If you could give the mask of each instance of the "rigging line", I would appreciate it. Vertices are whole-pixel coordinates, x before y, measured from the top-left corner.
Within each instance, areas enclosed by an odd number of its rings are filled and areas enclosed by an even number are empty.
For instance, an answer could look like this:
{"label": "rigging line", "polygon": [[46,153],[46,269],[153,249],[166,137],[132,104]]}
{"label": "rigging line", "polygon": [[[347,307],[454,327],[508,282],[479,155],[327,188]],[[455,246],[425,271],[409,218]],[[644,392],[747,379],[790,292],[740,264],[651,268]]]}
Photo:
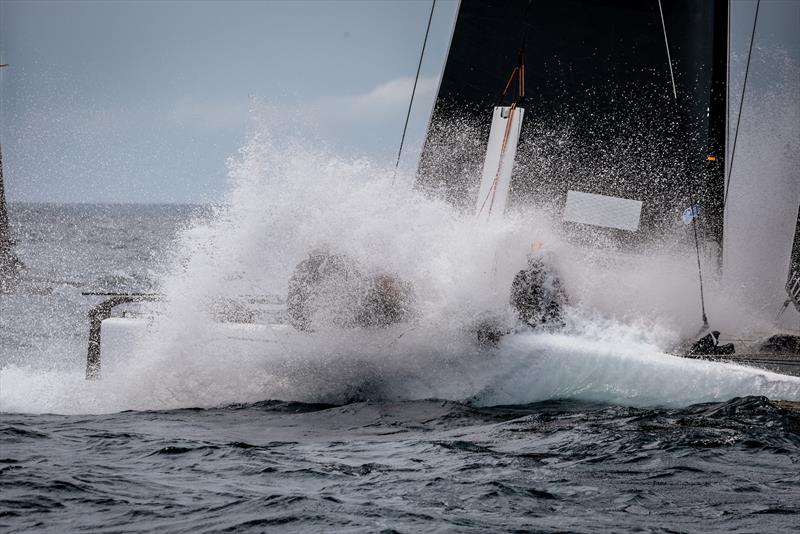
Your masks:
{"label": "rigging line", "polygon": [[734,160],[738,137],[740,123],[748,78],[751,59],[760,5],[760,0],[758,0],[756,6],[753,25],[746,66],[742,92],[740,100],[736,126],[734,133],[733,145],[731,151],[730,162],[728,166],[723,206],[724,211],[726,209],[731,177],[732,173]]}
{"label": "rigging line", "polygon": [[506,95],[512,83],[514,78],[519,72],[519,68],[518,66],[513,69],[511,74],[508,80],[502,93],[502,94],[503,99]]}
{"label": "rigging line", "polygon": [[[699,215],[699,208],[694,195],[694,184],[691,184],[689,192],[690,210],[695,246],[698,272],[701,306],[701,314],[703,322],[703,329],[707,329],[709,325],[705,308],[704,289],[700,251],[696,220]],[[677,93],[672,64],[667,34],[661,0],[658,0],[659,9],[662,25],[668,62],[669,66],[676,112],[680,112],[677,109]]]}
{"label": "rigging line", "polygon": [[526,47],[528,32],[530,28],[528,21],[528,14],[533,4],[533,0],[528,0],[528,4],[521,16],[518,20],[522,20],[523,30],[520,46],[517,57],[517,66],[513,69],[511,74],[504,89],[498,98],[497,102],[497,106],[503,106],[503,102],[507,94],[515,75],[518,76],[517,90],[518,92],[518,101],[514,101],[521,105],[524,103],[524,54]]}
{"label": "rigging line", "polygon": [[419,78],[425,50],[428,38],[436,2],[436,0],[433,0],[432,3],[424,39],[419,60],[414,83],[405,121],[399,149],[391,184],[394,185],[402,153],[403,147],[414,99],[415,94]]}
{"label": "rigging line", "polygon": [[695,208],[696,204],[693,193],[690,196],[692,204],[692,214],[693,216],[692,221],[698,269],[701,304],[701,309],[703,324],[704,328],[708,328],[708,321],[705,309],[704,294],[702,271],[701,264],[699,244],[697,232]]}
{"label": "rigging line", "polygon": [[[491,200],[488,211],[488,216],[491,216],[494,201],[498,183],[503,164],[515,111],[517,107],[517,100],[513,98],[510,106],[499,158],[497,171],[489,191],[478,212],[479,217],[482,213],[487,201]],[[500,104],[502,107],[502,102],[511,86],[515,76],[518,78],[517,93],[517,97],[521,103],[524,99],[525,95],[524,90],[524,41],[521,49],[520,49],[517,60],[518,64],[512,71],[503,91]]]}
{"label": "rigging line", "polygon": [[659,9],[664,37],[665,41],[665,45],[667,56],[673,91],[674,98],[677,102],[677,94],[675,81],[671,59],[670,51],[663,12],[661,0],[658,0]]}

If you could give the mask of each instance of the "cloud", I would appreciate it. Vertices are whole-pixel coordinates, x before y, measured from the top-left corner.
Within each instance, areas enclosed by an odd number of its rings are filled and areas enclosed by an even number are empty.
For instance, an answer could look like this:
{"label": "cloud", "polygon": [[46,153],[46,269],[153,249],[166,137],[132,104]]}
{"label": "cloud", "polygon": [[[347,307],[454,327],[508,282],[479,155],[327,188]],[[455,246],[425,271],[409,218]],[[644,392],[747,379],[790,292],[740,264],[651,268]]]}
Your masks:
{"label": "cloud", "polygon": [[[366,92],[352,95],[318,97],[306,103],[285,103],[280,107],[323,127],[346,126],[367,121],[372,122],[391,120],[404,115],[414,86],[414,77],[399,77],[380,84]],[[205,95],[186,94],[172,104],[165,118],[175,126],[206,130],[241,130],[247,123],[249,112],[257,102],[239,98],[217,98]],[[428,109],[433,100],[438,81],[438,77],[420,77],[416,88],[415,107],[422,106]]]}
{"label": "cloud", "polygon": [[[329,123],[371,120],[382,120],[405,113],[411,96],[414,84],[414,77],[399,77],[380,84],[369,91],[361,94],[342,96],[332,96],[322,97],[312,101],[309,107],[311,111],[315,112],[321,122]],[[424,103],[431,103],[438,83],[438,77],[420,77],[416,90],[415,99],[415,107]]]}

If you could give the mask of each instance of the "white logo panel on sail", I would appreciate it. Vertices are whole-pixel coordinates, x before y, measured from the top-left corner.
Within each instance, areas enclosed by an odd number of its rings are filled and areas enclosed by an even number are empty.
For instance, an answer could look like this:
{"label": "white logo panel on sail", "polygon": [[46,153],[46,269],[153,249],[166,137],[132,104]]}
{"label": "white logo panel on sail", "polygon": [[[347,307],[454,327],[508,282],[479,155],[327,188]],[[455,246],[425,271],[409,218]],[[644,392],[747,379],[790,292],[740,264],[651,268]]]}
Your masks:
{"label": "white logo panel on sail", "polygon": [[642,205],[641,201],[575,191],[568,191],[563,220],[567,221],[632,231],[638,230]]}
{"label": "white logo panel on sail", "polygon": [[488,220],[492,218],[502,217],[506,207],[515,157],[524,113],[524,109],[515,107],[494,107],[492,124],[483,167],[481,184],[476,203],[476,214]]}

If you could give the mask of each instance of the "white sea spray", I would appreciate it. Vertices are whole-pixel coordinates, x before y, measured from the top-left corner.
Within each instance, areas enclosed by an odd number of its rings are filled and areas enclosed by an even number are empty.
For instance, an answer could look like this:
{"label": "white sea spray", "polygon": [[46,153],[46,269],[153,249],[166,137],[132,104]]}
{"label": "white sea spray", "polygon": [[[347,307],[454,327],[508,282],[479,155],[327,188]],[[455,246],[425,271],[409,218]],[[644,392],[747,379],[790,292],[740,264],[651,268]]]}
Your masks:
{"label": "white sea spray", "polygon": [[[211,406],[273,398],[311,402],[345,402],[355,399],[394,400],[441,398],[487,404],[515,404],[558,398],[570,398],[633,405],[684,405],[745,395],[766,395],[777,398],[800,400],[800,379],[734,365],[692,361],[665,354],[665,350],[696,327],[696,271],[692,255],[660,252],[630,262],[588,257],[586,250],[574,248],[556,236],[545,213],[515,213],[499,223],[486,224],[406,185],[392,185],[392,170],[361,159],[346,159],[299,141],[277,142],[266,132],[256,133],[230,165],[231,190],[213,218],[183,230],[173,266],[161,282],[166,299],[158,308],[151,328],[131,347],[122,347],[133,356],[121,362],[108,355],[102,381],[84,381],[82,373],[7,366],[0,374],[0,403],[5,411],[76,413]],[[246,295],[285,294],[287,281],[295,265],[320,244],[354,258],[366,271],[391,271],[414,286],[417,310],[413,322],[384,329],[333,329],[286,337],[280,346],[231,342],[215,334],[214,302]],[[496,348],[478,347],[469,332],[485,314],[507,314],[510,281],[524,263],[531,239],[543,240],[572,300],[564,333],[520,333],[506,336]],[[405,176],[395,184],[410,184],[413,179]]]}

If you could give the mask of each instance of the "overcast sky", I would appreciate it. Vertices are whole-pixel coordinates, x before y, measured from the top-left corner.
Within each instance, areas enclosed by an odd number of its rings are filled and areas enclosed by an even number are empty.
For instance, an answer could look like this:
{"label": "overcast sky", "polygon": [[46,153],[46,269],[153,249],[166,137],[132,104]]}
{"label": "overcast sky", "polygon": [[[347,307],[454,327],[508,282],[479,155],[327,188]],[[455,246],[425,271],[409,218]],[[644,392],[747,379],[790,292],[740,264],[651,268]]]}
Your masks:
{"label": "overcast sky", "polygon": [[[226,159],[241,147],[254,124],[251,108],[278,110],[278,124],[299,123],[312,139],[321,140],[345,155],[364,155],[376,161],[394,163],[432,0],[200,2],[180,1],[32,1],[0,0],[0,63],[11,63],[0,75],[0,139],[4,154],[7,195],[11,201],[97,202],[201,202],[218,200],[226,186]],[[405,164],[413,168],[443,65],[458,4],[456,0],[437,0],[409,135],[410,143]],[[800,0],[763,0],[756,42],[781,45],[796,62],[800,53]],[[746,54],[755,0],[735,0],[732,30],[734,51]]]}
{"label": "overcast sky", "polygon": [[[218,199],[225,187],[226,161],[243,144],[253,124],[247,121],[250,107],[281,109],[307,123],[309,133],[348,155],[362,154],[378,161],[392,161],[396,155],[432,1],[174,2],[0,1],[0,61],[12,64],[2,73],[2,139],[8,196],[11,201],[124,202],[199,202]],[[457,7],[456,0],[437,0],[410,132],[413,141],[422,138],[444,60]]]}

